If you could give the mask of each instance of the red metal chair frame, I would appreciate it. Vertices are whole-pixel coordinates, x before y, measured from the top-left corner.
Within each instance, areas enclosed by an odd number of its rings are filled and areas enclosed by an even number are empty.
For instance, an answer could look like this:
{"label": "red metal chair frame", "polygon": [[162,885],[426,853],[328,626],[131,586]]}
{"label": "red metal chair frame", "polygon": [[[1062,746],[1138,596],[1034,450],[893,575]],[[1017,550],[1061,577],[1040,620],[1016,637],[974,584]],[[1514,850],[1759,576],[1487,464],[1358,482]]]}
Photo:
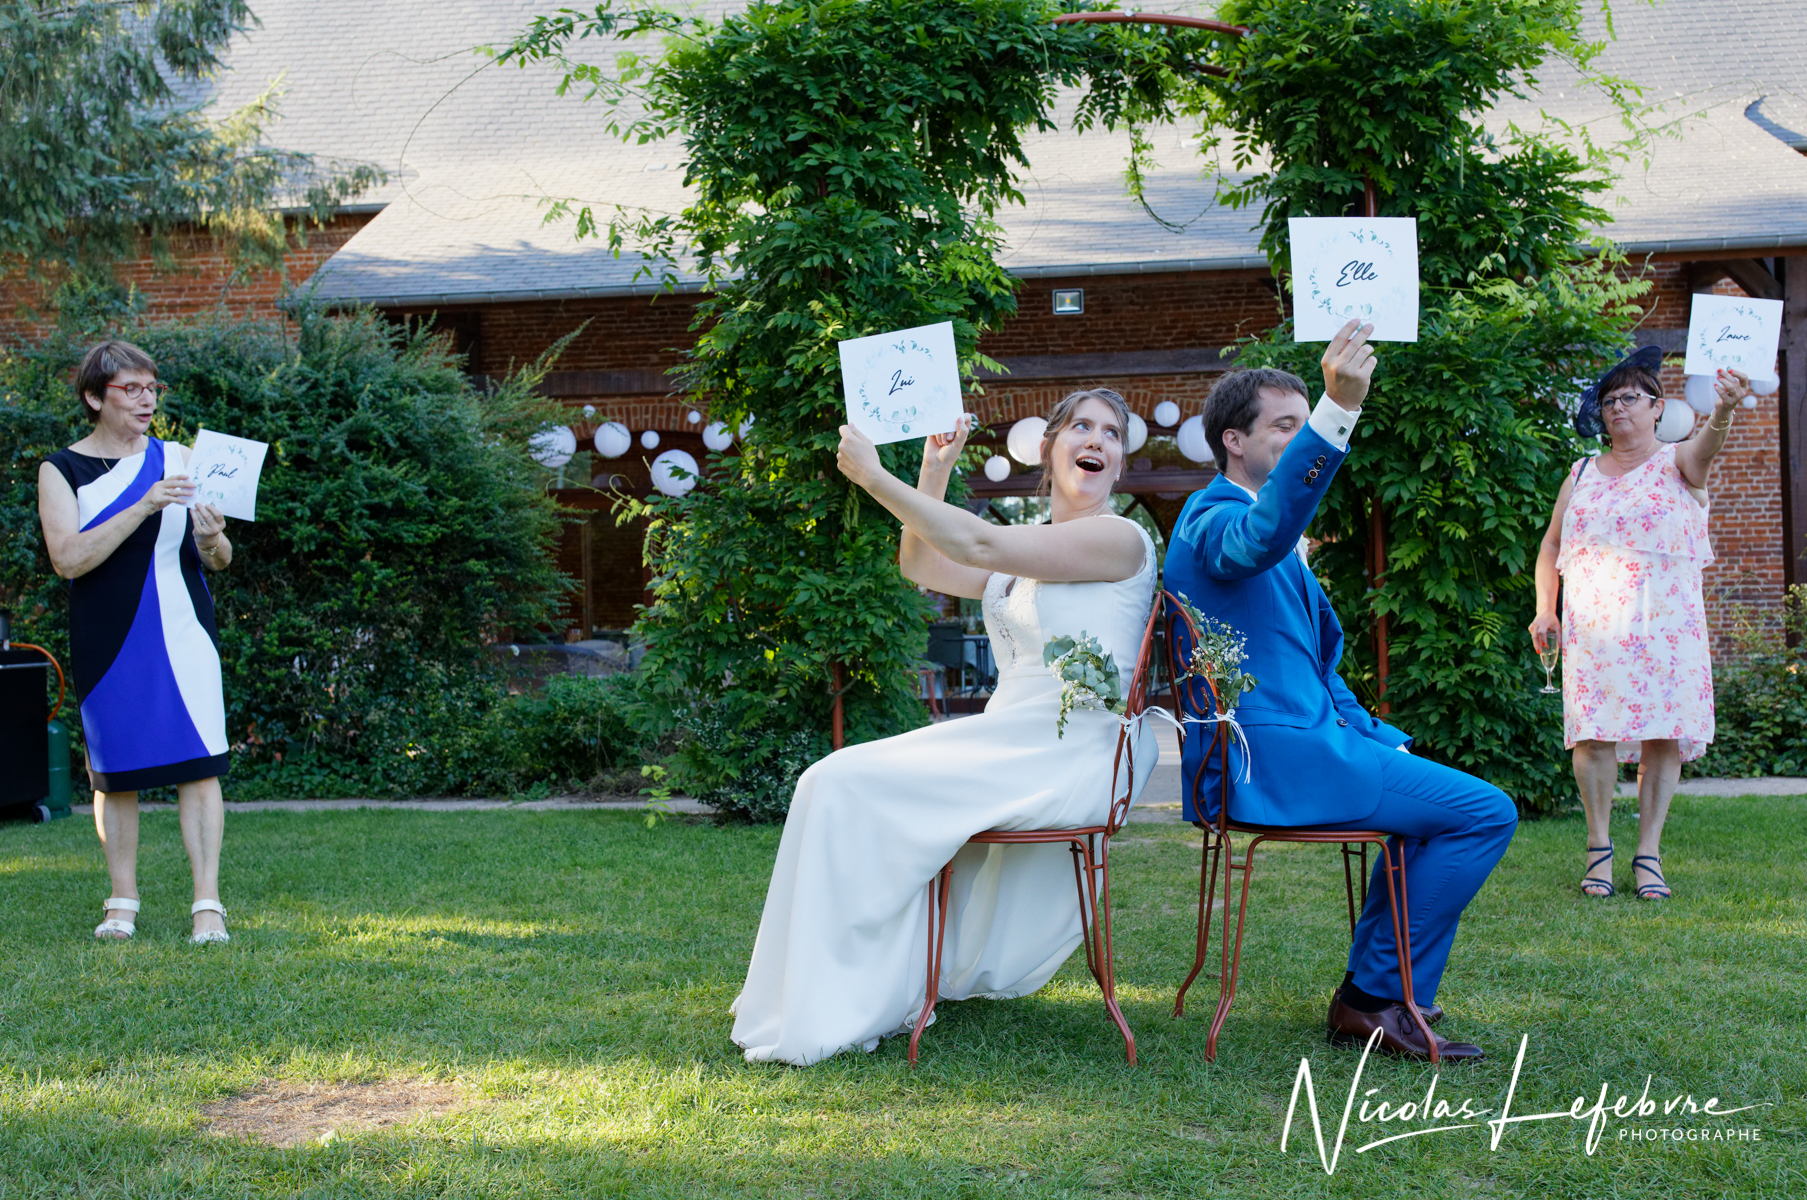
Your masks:
{"label": "red metal chair frame", "polygon": [[[1220,996],[1207,1038],[1205,1061],[1215,1061],[1217,1040],[1235,998],[1255,851],[1264,842],[1341,844],[1351,933],[1355,930],[1358,910],[1351,859],[1359,857],[1363,906],[1367,898],[1367,849],[1371,844],[1381,854],[1395,939],[1402,998],[1425,1040],[1432,1065],[1439,1061],[1436,1040],[1413,997],[1410,936],[1401,839],[1381,831],[1358,829],[1307,830],[1236,822],[1230,815],[1230,732],[1221,722],[1213,727],[1213,740],[1190,784],[1196,799],[1199,781],[1210,755],[1219,755],[1221,797],[1215,823],[1193,822],[1205,832],[1201,860],[1198,929],[1194,964],[1176,996],[1173,1017],[1183,1016],[1186,993],[1203,966],[1208,949],[1213,895],[1221,859],[1224,871]],[[1183,661],[1184,645],[1195,644],[1200,634],[1189,613],[1169,598],[1167,622],[1167,640],[1176,709],[1181,719],[1181,744],[1184,748],[1188,662]],[[1242,877],[1233,940],[1228,919],[1238,871]],[[1253,835],[1238,863],[1231,834]],[[1217,709],[1216,694],[1207,681],[1197,680]],[[1176,636],[1181,620],[1191,635],[1190,643]]]}
{"label": "red metal chair frame", "polygon": [[[1113,766],[1112,799],[1105,825],[1029,830],[988,830],[970,837],[967,844],[1019,844],[1067,843],[1073,857],[1087,967],[1099,985],[1107,1012],[1123,1037],[1129,1065],[1136,1065],[1135,1040],[1115,998],[1108,860],[1109,841],[1125,824],[1135,792],[1134,765],[1130,736],[1131,726],[1126,723],[1119,733]],[[910,1035],[908,1061],[913,1066],[917,1063],[918,1043],[937,1005],[945,932],[945,916],[953,866],[951,860],[929,885],[929,920],[925,1001]],[[1162,611],[1161,596],[1156,596],[1127,695],[1126,717],[1136,717],[1147,705],[1149,679],[1155,660],[1154,649]]]}

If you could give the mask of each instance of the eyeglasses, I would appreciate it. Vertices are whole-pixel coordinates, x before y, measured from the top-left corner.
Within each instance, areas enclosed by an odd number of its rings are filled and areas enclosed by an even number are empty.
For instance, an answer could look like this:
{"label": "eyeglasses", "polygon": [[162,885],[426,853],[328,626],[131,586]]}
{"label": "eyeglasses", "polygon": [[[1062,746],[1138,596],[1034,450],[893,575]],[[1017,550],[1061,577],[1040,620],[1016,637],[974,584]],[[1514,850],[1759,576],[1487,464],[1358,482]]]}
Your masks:
{"label": "eyeglasses", "polygon": [[1602,410],[1612,408],[1616,406],[1629,408],[1632,402],[1641,400],[1653,403],[1661,397],[1638,392],[1631,392],[1600,398],[1599,403]]}
{"label": "eyeglasses", "polygon": [[107,387],[120,389],[129,400],[138,400],[148,391],[153,400],[159,399],[168,392],[170,386],[155,382],[144,384],[135,381],[123,384],[107,383]]}

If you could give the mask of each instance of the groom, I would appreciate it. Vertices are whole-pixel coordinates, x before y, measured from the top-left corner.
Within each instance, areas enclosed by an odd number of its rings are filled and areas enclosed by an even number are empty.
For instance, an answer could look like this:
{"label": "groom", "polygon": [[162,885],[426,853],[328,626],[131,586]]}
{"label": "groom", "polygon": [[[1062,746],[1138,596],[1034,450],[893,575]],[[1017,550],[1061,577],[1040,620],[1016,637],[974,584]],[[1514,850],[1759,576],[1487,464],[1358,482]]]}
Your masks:
{"label": "groom", "polygon": [[[1231,372],[1206,398],[1203,425],[1221,475],[1186,503],[1165,556],[1165,587],[1247,637],[1245,666],[1260,682],[1236,710],[1247,736],[1249,779],[1242,781],[1241,754],[1231,751],[1230,812],[1238,823],[1291,827],[1362,828],[1396,834],[1403,844],[1415,1000],[1431,1022],[1443,1015],[1434,1000],[1461,913],[1503,854],[1516,827],[1516,808],[1500,790],[1463,772],[1410,755],[1411,738],[1365,711],[1338,674],[1344,631],[1306,561],[1304,533],[1347,451],[1376,362],[1367,327],[1349,322],[1321,359],[1326,393],[1313,407],[1298,376],[1268,368]],[[1424,1036],[1403,1003],[1384,875],[1378,863],[1353,938],[1346,977],[1333,998],[1327,1022],[1332,1043],[1361,1045],[1379,1028],[1381,1050],[1410,1058],[1428,1058]],[[1222,782],[1209,738],[1186,739],[1182,778],[1197,788],[1183,798],[1187,820],[1215,820]],[[1479,1060],[1481,1049],[1434,1035],[1441,1060]]]}

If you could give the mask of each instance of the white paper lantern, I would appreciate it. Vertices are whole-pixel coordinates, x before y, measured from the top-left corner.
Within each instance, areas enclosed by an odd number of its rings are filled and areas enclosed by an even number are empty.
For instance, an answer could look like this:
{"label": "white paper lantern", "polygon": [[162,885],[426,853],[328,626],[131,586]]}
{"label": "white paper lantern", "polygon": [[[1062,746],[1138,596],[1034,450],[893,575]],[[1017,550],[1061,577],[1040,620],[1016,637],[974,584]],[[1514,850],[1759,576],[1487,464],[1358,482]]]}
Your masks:
{"label": "white paper lantern", "polygon": [[1213,458],[1204,430],[1202,416],[1194,415],[1180,424],[1175,436],[1178,449],[1186,457],[1195,462],[1204,462]]}
{"label": "white paper lantern", "polygon": [[582,412],[586,419],[594,416],[596,412],[595,405],[587,404],[583,406]]}
{"label": "white paper lantern", "polygon": [[740,438],[744,439],[755,424],[755,416],[749,415],[739,425],[737,434]]}
{"label": "white paper lantern", "polygon": [[1129,417],[1125,448],[1125,455],[1133,454],[1141,449],[1145,445],[1148,434],[1147,422],[1137,414],[1131,413]]}
{"label": "white paper lantern", "polygon": [[640,443],[643,448],[649,450],[656,449],[660,442],[660,435],[655,430],[648,430],[643,432],[640,438]]}
{"label": "white paper lantern", "polygon": [[[1778,375],[1759,376],[1754,374],[1749,382],[1754,396],[1767,396],[1775,394],[1779,388],[1780,381]],[[1746,407],[1755,407],[1754,403],[1749,402],[1747,397]]]}
{"label": "white paper lantern", "polygon": [[1683,397],[1686,406],[1698,413],[1709,414],[1713,411],[1716,401],[1714,390],[1714,377],[1707,375],[1688,375],[1685,381]]}
{"label": "white paper lantern", "polygon": [[711,451],[720,452],[726,450],[732,443],[733,435],[725,425],[720,422],[710,422],[703,431],[702,438],[705,445]]}
{"label": "white paper lantern", "polygon": [[1047,421],[1040,417],[1030,417],[1017,421],[1006,434],[1006,447],[1011,458],[1025,466],[1033,467],[1041,464],[1041,443],[1046,431]]}
{"label": "white paper lantern", "polygon": [[687,414],[686,419],[688,424],[699,424],[702,420],[702,414],[696,410],[690,410]]}
{"label": "white paper lantern", "polygon": [[627,453],[631,448],[633,440],[630,430],[624,425],[617,422],[607,422],[597,428],[593,435],[593,442],[597,453],[606,458],[617,458]]}
{"label": "white paper lantern", "polygon": [[664,495],[678,497],[685,495],[693,488],[700,470],[696,460],[684,450],[672,449],[659,454],[651,463],[651,476],[654,487]]}
{"label": "white paper lantern", "polygon": [[1181,418],[1181,413],[1177,404],[1171,401],[1162,401],[1155,407],[1153,415],[1157,424],[1170,428],[1179,423]]}
{"label": "white paper lantern", "polygon": [[569,463],[577,448],[576,434],[567,426],[551,426],[531,436],[529,443],[530,455],[542,466],[555,470]]}
{"label": "white paper lantern", "polygon": [[1656,427],[1655,436],[1659,441],[1672,443],[1686,440],[1694,430],[1697,417],[1695,410],[1688,403],[1677,403],[1672,399],[1665,402],[1664,409]]}
{"label": "white paper lantern", "polygon": [[986,477],[993,482],[1001,482],[1008,478],[1011,473],[1011,468],[1009,459],[1003,456],[993,455],[984,462],[983,470]]}

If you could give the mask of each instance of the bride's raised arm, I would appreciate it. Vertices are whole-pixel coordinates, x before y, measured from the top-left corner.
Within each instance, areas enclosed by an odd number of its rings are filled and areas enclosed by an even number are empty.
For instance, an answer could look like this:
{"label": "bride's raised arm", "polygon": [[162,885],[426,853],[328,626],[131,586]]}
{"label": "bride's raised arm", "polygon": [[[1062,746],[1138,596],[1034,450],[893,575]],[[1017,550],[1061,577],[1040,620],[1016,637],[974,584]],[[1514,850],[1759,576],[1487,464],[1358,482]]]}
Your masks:
{"label": "bride's raised arm", "polygon": [[1087,519],[1109,514],[1110,488],[1122,469],[1124,430],[1110,404],[1090,397],[1080,403],[1044,446],[1044,461],[1052,476],[1053,523],[1033,526],[998,526],[940,499],[965,432],[929,439],[920,485],[913,489],[885,470],[872,442],[852,426],[841,426],[840,469],[904,524],[900,564],[907,579],[948,594],[979,597],[991,572],[1051,582],[1122,581],[1142,568],[1145,552],[1141,538],[1124,521]]}

